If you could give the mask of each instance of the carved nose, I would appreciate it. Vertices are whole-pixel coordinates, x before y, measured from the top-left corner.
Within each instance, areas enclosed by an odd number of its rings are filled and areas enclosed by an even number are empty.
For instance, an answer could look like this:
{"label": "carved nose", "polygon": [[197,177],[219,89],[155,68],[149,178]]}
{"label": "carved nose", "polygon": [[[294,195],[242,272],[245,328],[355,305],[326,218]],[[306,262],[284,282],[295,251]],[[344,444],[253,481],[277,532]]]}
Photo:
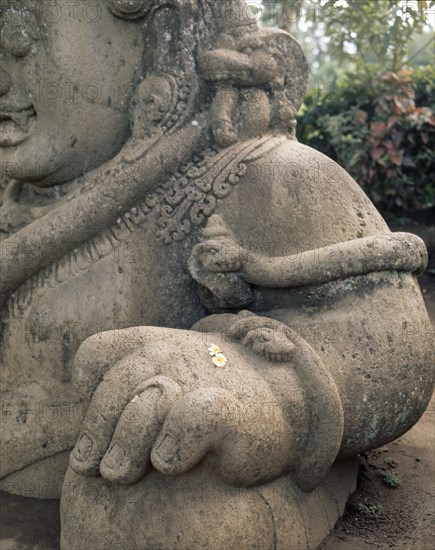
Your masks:
{"label": "carved nose", "polygon": [[0,95],[4,95],[9,92],[9,91],[11,87],[12,83],[11,79],[9,75],[4,69],[0,67]]}

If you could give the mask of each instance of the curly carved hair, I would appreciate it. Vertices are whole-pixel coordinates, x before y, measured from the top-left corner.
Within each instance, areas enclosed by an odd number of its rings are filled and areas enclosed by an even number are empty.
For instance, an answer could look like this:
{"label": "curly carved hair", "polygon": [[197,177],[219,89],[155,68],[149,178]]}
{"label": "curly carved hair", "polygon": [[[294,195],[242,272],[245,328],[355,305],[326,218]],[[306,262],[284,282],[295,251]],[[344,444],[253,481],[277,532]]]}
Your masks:
{"label": "curly carved hair", "polygon": [[[173,109],[166,118],[164,131],[174,129],[186,121],[198,108],[209,111],[211,139],[221,147],[229,146],[238,140],[264,134],[268,131],[288,134],[294,136],[296,114],[305,93],[308,71],[306,60],[298,43],[285,32],[272,29],[260,29],[245,0],[134,0],[106,0],[109,8],[115,16],[130,20],[143,21],[143,31],[146,45],[143,59],[144,77],[170,74],[182,91],[177,101],[171,103]],[[143,89],[150,90],[150,85],[144,85]]]}

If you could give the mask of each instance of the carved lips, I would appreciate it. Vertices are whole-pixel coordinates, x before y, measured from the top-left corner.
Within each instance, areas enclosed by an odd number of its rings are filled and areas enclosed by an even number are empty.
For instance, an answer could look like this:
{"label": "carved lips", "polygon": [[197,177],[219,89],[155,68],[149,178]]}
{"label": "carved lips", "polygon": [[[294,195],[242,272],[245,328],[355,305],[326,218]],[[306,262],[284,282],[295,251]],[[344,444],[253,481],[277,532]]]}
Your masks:
{"label": "carved lips", "polygon": [[0,107],[0,147],[10,147],[17,146],[28,138],[32,133],[36,120],[36,113],[33,105],[27,105],[22,107],[11,109]]}

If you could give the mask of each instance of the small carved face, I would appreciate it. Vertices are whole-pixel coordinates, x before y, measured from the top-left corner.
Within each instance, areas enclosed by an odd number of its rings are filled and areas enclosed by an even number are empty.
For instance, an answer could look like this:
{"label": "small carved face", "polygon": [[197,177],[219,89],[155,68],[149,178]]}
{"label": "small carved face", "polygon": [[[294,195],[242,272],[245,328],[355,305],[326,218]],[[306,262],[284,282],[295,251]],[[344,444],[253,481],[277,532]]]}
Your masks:
{"label": "small carved face", "polygon": [[3,174],[19,180],[33,181],[39,185],[49,185],[68,181],[100,165],[114,156],[125,142],[129,134],[128,109],[129,99],[141,75],[141,63],[144,45],[139,22],[128,22],[115,16],[108,10],[106,0],[90,2],[67,2],[60,0],[0,0],[1,49],[0,54],[1,81],[0,92],[0,153]]}
{"label": "small carved face", "polygon": [[155,131],[164,120],[170,110],[173,93],[169,79],[157,76],[149,76],[139,85],[132,100],[132,118],[131,123],[134,137],[142,138],[146,135],[151,134]]}

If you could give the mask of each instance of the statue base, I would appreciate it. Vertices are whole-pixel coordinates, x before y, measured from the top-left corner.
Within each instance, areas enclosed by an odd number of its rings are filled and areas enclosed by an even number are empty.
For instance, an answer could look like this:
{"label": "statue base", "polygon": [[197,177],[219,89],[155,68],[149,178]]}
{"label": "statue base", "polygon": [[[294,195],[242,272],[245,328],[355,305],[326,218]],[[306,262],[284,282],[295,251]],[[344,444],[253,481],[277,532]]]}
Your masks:
{"label": "statue base", "polygon": [[358,461],[357,457],[336,462],[323,482],[312,493],[303,493],[287,475],[270,483],[250,488],[240,488],[226,485],[202,465],[181,476],[168,477],[152,470],[144,480],[133,486],[123,487],[112,485],[100,478],[87,478],[77,475],[69,468],[65,480],[61,504],[61,519],[62,525],[61,550],[114,549],[192,550],[199,549],[269,549],[314,550],[328,535],[343,513],[347,499],[356,488]]}

